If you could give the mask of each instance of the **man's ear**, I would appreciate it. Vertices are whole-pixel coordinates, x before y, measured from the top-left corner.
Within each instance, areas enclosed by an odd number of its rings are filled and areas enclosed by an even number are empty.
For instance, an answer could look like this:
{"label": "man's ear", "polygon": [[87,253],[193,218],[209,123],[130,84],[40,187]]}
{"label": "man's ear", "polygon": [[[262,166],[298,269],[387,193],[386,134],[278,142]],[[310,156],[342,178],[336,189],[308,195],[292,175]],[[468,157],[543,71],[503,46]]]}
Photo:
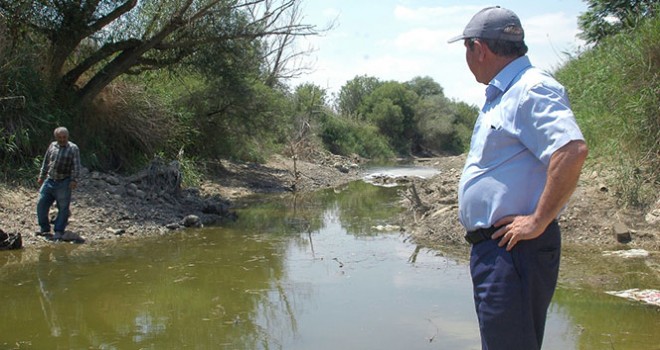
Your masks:
{"label": "man's ear", "polygon": [[486,44],[479,40],[476,40],[474,44],[475,53],[478,60],[478,61],[483,62],[488,54],[492,54],[492,53]]}

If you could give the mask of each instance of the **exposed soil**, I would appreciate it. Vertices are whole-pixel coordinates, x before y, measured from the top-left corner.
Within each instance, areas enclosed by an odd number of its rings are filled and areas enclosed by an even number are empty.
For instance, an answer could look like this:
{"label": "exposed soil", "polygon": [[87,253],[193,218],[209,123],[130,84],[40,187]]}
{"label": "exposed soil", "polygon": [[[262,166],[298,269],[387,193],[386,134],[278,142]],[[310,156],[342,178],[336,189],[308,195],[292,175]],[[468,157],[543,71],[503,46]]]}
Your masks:
{"label": "exposed soil", "polygon": [[[66,241],[90,246],[167,233],[185,227],[216,224],[235,219],[232,209],[233,202],[237,199],[260,193],[270,193],[298,191],[307,192],[340,185],[359,178],[358,166],[346,158],[330,156],[320,156],[316,162],[298,161],[275,155],[268,163],[262,164],[223,161],[213,166],[214,179],[204,179],[198,188],[180,188],[173,165],[156,162],[140,173],[129,176],[83,171],[77,188],[72,194],[71,214],[65,235]],[[36,235],[39,230],[36,220],[36,206],[39,188],[35,180],[34,188],[0,186],[0,228],[8,233],[21,233],[24,249],[28,250],[51,244],[60,244]],[[50,214],[53,221],[58,211],[54,205]]]}
{"label": "exposed soil", "polygon": [[[581,244],[587,246],[595,246],[605,249],[623,249],[636,248],[656,251],[660,250],[660,200],[649,210],[626,208],[618,203],[611,186],[615,174],[597,170],[588,166],[583,169],[578,186],[560,220],[563,242],[569,244]],[[464,231],[458,220],[457,211],[457,187],[465,156],[426,159],[417,162],[441,169],[441,174],[428,181],[417,181],[414,187],[419,199],[414,194],[412,189],[408,190],[406,197],[411,211],[412,229],[415,233],[416,240],[431,247],[440,248],[451,242],[462,242]]]}
{"label": "exposed soil", "polygon": [[[566,285],[582,287],[588,286],[599,289],[610,288],[626,278],[630,279],[631,274],[639,274],[640,280],[647,284],[644,288],[657,288],[660,281],[660,197],[651,209],[626,208],[619,203],[613,189],[615,174],[605,169],[598,169],[593,165],[587,165],[583,170],[579,183],[567,207],[560,217],[560,224],[562,232],[563,250],[571,252],[563,257],[560,272],[560,282]],[[439,168],[441,173],[430,180],[416,181],[406,192],[404,201],[409,210],[406,220],[408,229],[416,242],[453,257],[468,259],[469,246],[463,240],[464,230],[458,221],[457,204],[457,186],[465,159],[464,155],[460,156],[419,160],[420,164]],[[642,258],[646,267],[644,271],[627,271],[621,257],[605,254],[611,251],[640,249],[648,252],[648,256]]]}
{"label": "exposed soil", "polygon": [[[281,156],[275,156],[265,164],[222,162],[216,165],[214,178],[204,180],[198,188],[167,188],[173,180],[165,176],[165,181],[158,181],[158,176],[167,175],[168,165],[164,165],[159,173],[145,171],[131,176],[120,176],[115,174],[85,173],[73,195],[68,235],[82,247],[96,247],[146,236],[164,234],[188,226],[220,224],[224,221],[233,219],[232,206],[236,200],[255,194],[294,191],[307,192],[341,185],[360,178],[359,160],[323,155],[312,161],[297,161]],[[567,209],[560,218],[564,243],[573,249],[602,251],[637,248],[651,252],[647,264],[660,281],[660,200],[649,210],[637,210],[623,207],[617,203],[611,184],[613,174],[587,167],[583,171],[578,187]],[[418,159],[417,164],[439,169],[440,173],[431,179],[411,181],[402,193],[402,205],[409,209],[402,221],[412,240],[419,244],[443,253],[454,252],[465,257],[468,246],[462,239],[464,232],[457,219],[457,200],[456,189],[465,156]],[[38,229],[35,216],[38,187],[35,180],[34,188],[0,186],[0,229],[10,233],[21,233],[25,250],[31,250],[51,244],[66,244],[61,242],[52,242],[34,234]],[[608,279],[601,276],[590,276],[581,269],[575,269],[575,275],[565,277],[592,284],[606,283]],[[563,266],[580,263],[568,261]]]}

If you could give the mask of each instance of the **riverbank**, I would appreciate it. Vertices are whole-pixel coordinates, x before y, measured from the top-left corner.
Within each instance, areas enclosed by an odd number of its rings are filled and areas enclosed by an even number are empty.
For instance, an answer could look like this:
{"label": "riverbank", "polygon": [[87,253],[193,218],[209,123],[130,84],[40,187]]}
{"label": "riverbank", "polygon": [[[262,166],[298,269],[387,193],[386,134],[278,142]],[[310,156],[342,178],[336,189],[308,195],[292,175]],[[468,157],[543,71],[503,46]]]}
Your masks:
{"label": "riverbank", "polygon": [[[213,177],[204,179],[198,188],[180,188],[176,164],[166,164],[155,161],[146,169],[130,176],[84,171],[72,197],[71,214],[65,237],[71,243],[84,247],[91,247],[103,244],[112,244],[147,236],[162,235],[175,230],[193,226],[221,224],[225,221],[236,219],[231,209],[235,201],[255,194],[299,191],[308,192],[340,185],[359,178],[358,166],[350,159],[326,155],[318,158],[315,162],[297,161],[281,156],[274,156],[266,164],[244,163],[225,161],[214,164]],[[39,230],[36,221],[36,204],[38,197],[38,186],[36,180],[33,188],[0,186],[0,228],[8,233],[21,233],[24,251],[55,244],[62,244],[67,242],[53,242],[35,234]],[[51,212],[51,220],[56,216],[57,211],[54,206]]]}
{"label": "riverbank", "polygon": [[[560,217],[564,255],[560,272],[560,284],[580,288],[587,286],[606,291],[625,282],[633,284],[635,288],[657,288],[660,281],[660,200],[651,208],[644,210],[636,208],[627,208],[620,205],[614,192],[615,174],[605,168],[588,164],[583,171],[577,187],[567,207]],[[415,181],[404,194],[404,204],[408,209],[404,222],[414,241],[437,251],[441,254],[468,259],[470,247],[463,240],[464,230],[458,220],[457,188],[465,157],[461,156],[437,158],[417,161],[420,165],[431,166],[441,170],[440,174],[429,180]],[[634,270],[629,270],[628,258],[640,262]],[[629,254],[619,254],[622,250]]]}
{"label": "riverbank", "polygon": [[[337,186],[362,178],[358,160],[327,155],[318,157],[313,161],[297,161],[277,155],[264,164],[242,163],[223,161],[215,166],[214,177],[205,179],[199,187],[176,190],[177,180],[167,163],[130,176],[85,172],[73,196],[71,221],[67,230],[72,238],[80,238],[78,246],[83,249],[122,242],[148,236],[161,235],[189,226],[222,224],[224,220],[233,220],[232,207],[237,201],[258,193],[308,192]],[[647,211],[623,207],[618,204],[611,185],[614,175],[602,169],[586,166],[570,204],[560,219],[564,242],[573,249],[589,251],[607,251],[627,249],[642,249],[648,252],[647,265],[660,281],[660,202]],[[428,248],[443,252],[450,250],[466,257],[468,246],[463,240],[463,230],[457,219],[457,185],[465,156],[416,159],[416,164],[437,169],[441,172],[430,179],[418,179],[410,182],[402,193],[402,205],[408,209],[400,223],[413,241]],[[51,242],[35,235],[37,228],[35,214],[38,188],[36,182],[33,188],[0,186],[0,228],[9,233],[21,233],[25,251],[54,244],[68,244],[61,242]],[[574,278],[600,278],[577,272]],[[581,260],[567,263],[581,264]]]}
{"label": "riverbank", "polygon": [[[583,171],[577,187],[566,209],[560,217],[563,241],[566,243],[600,247],[604,249],[627,249],[636,248],[656,251],[660,250],[660,197],[653,207],[645,210],[637,208],[627,208],[619,204],[613,189],[614,173],[588,164]],[[406,205],[411,213],[409,223],[410,228],[418,242],[438,249],[450,243],[462,243],[464,231],[458,220],[457,211],[457,188],[465,157],[461,156],[445,157],[417,161],[421,165],[431,166],[440,169],[441,174],[427,181],[416,181],[414,188],[409,188],[405,196]]]}

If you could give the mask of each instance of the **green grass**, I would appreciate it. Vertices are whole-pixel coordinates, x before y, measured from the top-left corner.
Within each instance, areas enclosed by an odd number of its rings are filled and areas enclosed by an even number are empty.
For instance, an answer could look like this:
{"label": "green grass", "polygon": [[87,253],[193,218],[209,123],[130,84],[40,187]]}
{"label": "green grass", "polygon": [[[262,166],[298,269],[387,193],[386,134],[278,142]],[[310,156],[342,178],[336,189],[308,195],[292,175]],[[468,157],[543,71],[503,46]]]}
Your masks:
{"label": "green grass", "polygon": [[633,32],[620,34],[607,39],[596,47],[583,53],[556,72],[556,76],[568,89],[573,109],[590,148],[590,162],[600,164],[614,170],[618,174],[614,184],[622,204],[645,207],[657,200],[660,177],[660,17],[649,19]]}

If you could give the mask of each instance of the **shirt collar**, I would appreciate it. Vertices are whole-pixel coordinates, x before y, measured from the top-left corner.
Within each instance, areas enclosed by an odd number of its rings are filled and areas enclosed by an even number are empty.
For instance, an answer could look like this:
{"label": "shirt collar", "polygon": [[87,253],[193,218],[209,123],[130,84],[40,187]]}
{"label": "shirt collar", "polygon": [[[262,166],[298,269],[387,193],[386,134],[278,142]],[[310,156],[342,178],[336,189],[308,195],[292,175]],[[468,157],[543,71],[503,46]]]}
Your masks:
{"label": "shirt collar", "polygon": [[506,91],[513,81],[520,73],[522,71],[530,67],[531,63],[528,56],[521,56],[508,64],[490,81],[486,90],[486,97],[487,101],[490,101],[500,94]]}

